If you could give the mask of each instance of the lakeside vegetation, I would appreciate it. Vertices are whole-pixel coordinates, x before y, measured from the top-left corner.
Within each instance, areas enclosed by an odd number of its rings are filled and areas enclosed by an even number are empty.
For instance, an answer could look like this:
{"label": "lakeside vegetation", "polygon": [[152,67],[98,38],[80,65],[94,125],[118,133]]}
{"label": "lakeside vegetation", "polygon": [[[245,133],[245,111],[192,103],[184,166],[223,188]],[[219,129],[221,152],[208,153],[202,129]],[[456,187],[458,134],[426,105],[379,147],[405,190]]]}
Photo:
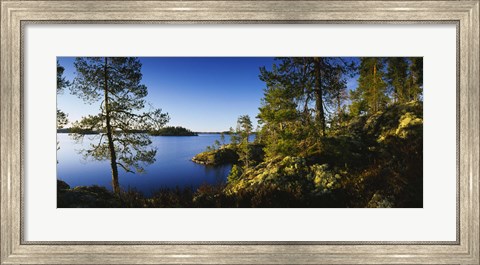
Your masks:
{"label": "lakeside vegetation", "polygon": [[150,135],[155,136],[198,136],[198,133],[192,131],[188,129],[184,128],[180,126],[167,126],[157,130],[149,132]]}
{"label": "lakeside vegetation", "polygon": [[[100,186],[70,188],[66,183],[59,181],[57,185],[58,207],[334,207],[338,208],[371,207],[423,207],[423,60],[417,57],[361,58],[356,62],[340,58],[296,57],[291,58],[278,58],[272,69],[261,68],[259,77],[265,84],[264,94],[257,118],[261,127],[254,132],[250,115],[243,115],[238,118],[236,128],[222,134],[220,141],[216,141],[203,152],[193,157],[192,161],[209,167],[213,167],[229,164],[233,165],[226,182],[215,185],[203,185],[195,189],[190,187],[171,189],[160,189],[148,197],[133,189],[125,191],[120,189],[117,170],[115,175],[114,167],[120,166],[127,170],[133,167],[142,170],[140,162],[150,164],[155,162],[153,150],[146,149],[150,143],[148,137],[108,130],[108,120],[113,121],[110,127],[153,131],[167,135],[171,133],[183,134],[194,133],[187,129],[179,127],[163,127],[169,120],[168,114],[157,111],[139,114],[124,114],[128,108],[134,108],[145,105],[142,100],[114,103],[110,107],[104,102],[100,114],[75,123],[76,127],[82,130],[100,128],[108,141],[85,151],[85,155],[111,160],[113,193]],[[86,98],[100,93],[88,87],[86,82],[74,89]],[[347,77],[356,77],[358,82],[356,87],[347,89]],[[137,97],[145,94],[142,87],[137,84]],[[109,89],[102,85],[104,97],[107,101]],[[125,148],[139,150],[134,154],[122,152]],[[124,145],[115,149],[115,143]],[[120,86],[111,91],[123,90]],[[255,140],[249,139],[255,133]],[[229,136],[229,144],[224,138]],[[107,65],[106,58],[103,67]]]}

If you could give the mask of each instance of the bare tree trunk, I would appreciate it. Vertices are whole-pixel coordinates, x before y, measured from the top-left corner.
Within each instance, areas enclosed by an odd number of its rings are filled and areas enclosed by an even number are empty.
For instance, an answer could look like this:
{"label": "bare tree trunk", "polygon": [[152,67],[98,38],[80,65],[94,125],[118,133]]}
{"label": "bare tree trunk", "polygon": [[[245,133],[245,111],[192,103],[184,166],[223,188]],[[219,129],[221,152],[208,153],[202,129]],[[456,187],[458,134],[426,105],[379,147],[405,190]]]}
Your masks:
{"label": "bare tree trunk", "polygon": [[105,57],[104,72],[104,96],[105,112],[106,122],[108,145],[110,153],[110,160],[112,176],[112,187],[114,192],[118,194],[120,191],[120,187],[118,179],[118,169],[116,159],[116,154],[114,146],[112,133],[112,128],[110,122],[109,98],[108,93],[108,85],[107,83],[108,79],[108,75],[107,71],[108,61],[107,57]]}
{"label": "bare tree trunk", "polygon": [[[308,107],[308,102],[309,104],[310,97],[309,93],[310,93],[309,89],[306,86],[306,82],[302,82],[302,85],[304,93],[306,96],[303,109],[304,121],[304,122],[308,127],[311,119]],[[304,78],[304,81],[307,77],[307,61],[305,57],[303,57],[303,70],[302,74],[303,74],[302,78]]]}
{"label": "bare tree trunk", "polygon": [[323,92],[321,80],[321,60],[319,57],[315,57],[314,60],[315,81],[315,85],[314,92],[316,102],[315,103],[316,114],[315,115],[316,122],[320,124],[321,131],[323,137],[325,134],[326,125],[325,122],[325,116],[323,106]]}

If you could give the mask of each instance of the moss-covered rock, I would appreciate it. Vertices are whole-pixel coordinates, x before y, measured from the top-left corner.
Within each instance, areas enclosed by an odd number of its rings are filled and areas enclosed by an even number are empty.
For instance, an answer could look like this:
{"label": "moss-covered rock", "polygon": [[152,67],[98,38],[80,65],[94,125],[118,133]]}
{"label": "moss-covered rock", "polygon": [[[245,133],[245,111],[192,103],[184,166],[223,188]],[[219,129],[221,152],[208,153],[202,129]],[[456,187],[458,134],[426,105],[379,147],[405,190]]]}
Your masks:
{"label": "moss-covered rock", "polygon": [[217,150],[203,152],[199,154],[192,158],[192,161],[196,163],[205,165],[210,166],[218,166],[228,164],[233,164],[238,162],[239,157],[235,149],[230,145],[226,145],[221,147]]}
{"label": "moss-covered rock", "polygon": [[372,197],[370,201],[368,202],[367,207],[368,208],[393,208],[394,206],[393,201],[394,201],[392,197],[390,196],[391,197],[384,196],[377,192],[372,196]]}
{"label": "moss-covered rock", "polygon": [[57,208],[104,208],[121,207],[120,201],[114,194],[103,187],[97,186],[79,186],[72,188],[66,183],[60,180],[57,180]]}

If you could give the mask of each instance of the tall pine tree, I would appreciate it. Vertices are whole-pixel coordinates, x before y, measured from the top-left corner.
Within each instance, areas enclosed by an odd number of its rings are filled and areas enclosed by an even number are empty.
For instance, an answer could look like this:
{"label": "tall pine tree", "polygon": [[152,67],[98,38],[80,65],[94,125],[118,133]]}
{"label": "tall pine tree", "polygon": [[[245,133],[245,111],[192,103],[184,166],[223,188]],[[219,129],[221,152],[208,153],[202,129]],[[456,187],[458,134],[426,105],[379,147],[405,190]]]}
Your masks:
{"label": "tall pine tree", "polygon": [[409,65],[407,59],[403,57],[392,57],[387,59],[388,64],[386,77],[390,92],[392,94],[394,102],[404,103],[411,100],[410,95],[409,86],[407,85],[408,75],[408,67]]}
{"label": "tall pine tree", "polygon": [[409,68],[409,78],[407,82],[407,84],[409,88],[410,96],[411,100],[419,100],[422,95],[423,87],[423,58],[421,57],[412,57],[410,58],[409,59],[410,63]]}
{"label": "tall pine tree", "polygon": [[[140,131],[160,129],[169,119],[168,114],[162,113],[160,109],[145,110],[146,106],[147,87],[141,83],[142,75],[140,61],[134,57],[80,57],[75,60],[76,75],[71,88],[72,93],[89,103],[100,102],[99,113],[95,115],[90,115],[75,123],[72,129],[76,132],[83,132],[88,129],[100,132],[96,137],[98,141],[87,149],[82,150],[85,157],[90,157],[97,160],[110,160],[112,180],[112,186],[115,193],[120,193],[119,174],[118,167],[123,168],[126,172],[143,171],[143,166],[155,162],[156,149],[148,148],[152,142],[146,133],[133,133]],[[82,133],[75,134],[78,140],[85,135]]]}
{"label": "tall pine tree", "polygon": [[355,90],[351,91],[351,97],[352,103],[350,107],[351,114],[358,115],[365,113],[372,114],[384,109],[390,100],[387,94],[387,84],[385,81],[385,59],[377,57],[365,57],[361,59],[359,70],[358,86]]}
{"label": "tall pine tree", "polygon": [[[261,69],[260,79],[266,83],[264,97],[258,118],[263,125],[261,136],[267,140],[267,150],[272,149],[268,153],[286,155],[298,154],[300,152],[309,152],[308,148],[313,147],[320,137],[326,135],[329,123],[345,99],[346,89],[346,75],[352,73],[355,65],[342,58],[318,57],[292,57],[288,58],[277,58],[272,70],[268,72],[265,68]],[[269,139],[279,139],[268,144]]]}
{"label": "tall pine tree", "polygon": [[249,141],[249,137],[251,134],[253,130],[253,126],[250,118],[249,115],[243,115],[238,118],[237,123],[237,134],[239,135],[240,139],[239,149],[240,151],[240,159],[243,163],[245,167],[245,169],[249,168],[250,158]]}

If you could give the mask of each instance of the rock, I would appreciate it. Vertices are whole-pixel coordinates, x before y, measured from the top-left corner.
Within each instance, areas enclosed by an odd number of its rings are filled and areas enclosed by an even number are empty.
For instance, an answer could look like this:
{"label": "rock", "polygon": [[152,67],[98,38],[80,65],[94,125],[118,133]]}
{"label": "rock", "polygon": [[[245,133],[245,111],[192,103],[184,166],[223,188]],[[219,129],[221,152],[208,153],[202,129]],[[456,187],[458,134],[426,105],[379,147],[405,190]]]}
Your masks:
{"label": "rock", "polygon": [[203,152],[199,154],[192,158],[192,161],[199,164],[210,166],[218,166],[228,164],[233,164],[238,162],[239,157],[237,153],[232,149],[224,146],[217,150]]}
{"label": "rock", "polygon": [[57,180],[57,191],[60,191],[70,189],[70,186],[65,182],[61,180]]}
{"label": "rock", "polygon": [[104,208],[121,207],[120,200],[111,192],[104,187],[96,186],[79,186],[72,188],[66,183],[62,181],[58,180],[57,183],[57,208]]}

